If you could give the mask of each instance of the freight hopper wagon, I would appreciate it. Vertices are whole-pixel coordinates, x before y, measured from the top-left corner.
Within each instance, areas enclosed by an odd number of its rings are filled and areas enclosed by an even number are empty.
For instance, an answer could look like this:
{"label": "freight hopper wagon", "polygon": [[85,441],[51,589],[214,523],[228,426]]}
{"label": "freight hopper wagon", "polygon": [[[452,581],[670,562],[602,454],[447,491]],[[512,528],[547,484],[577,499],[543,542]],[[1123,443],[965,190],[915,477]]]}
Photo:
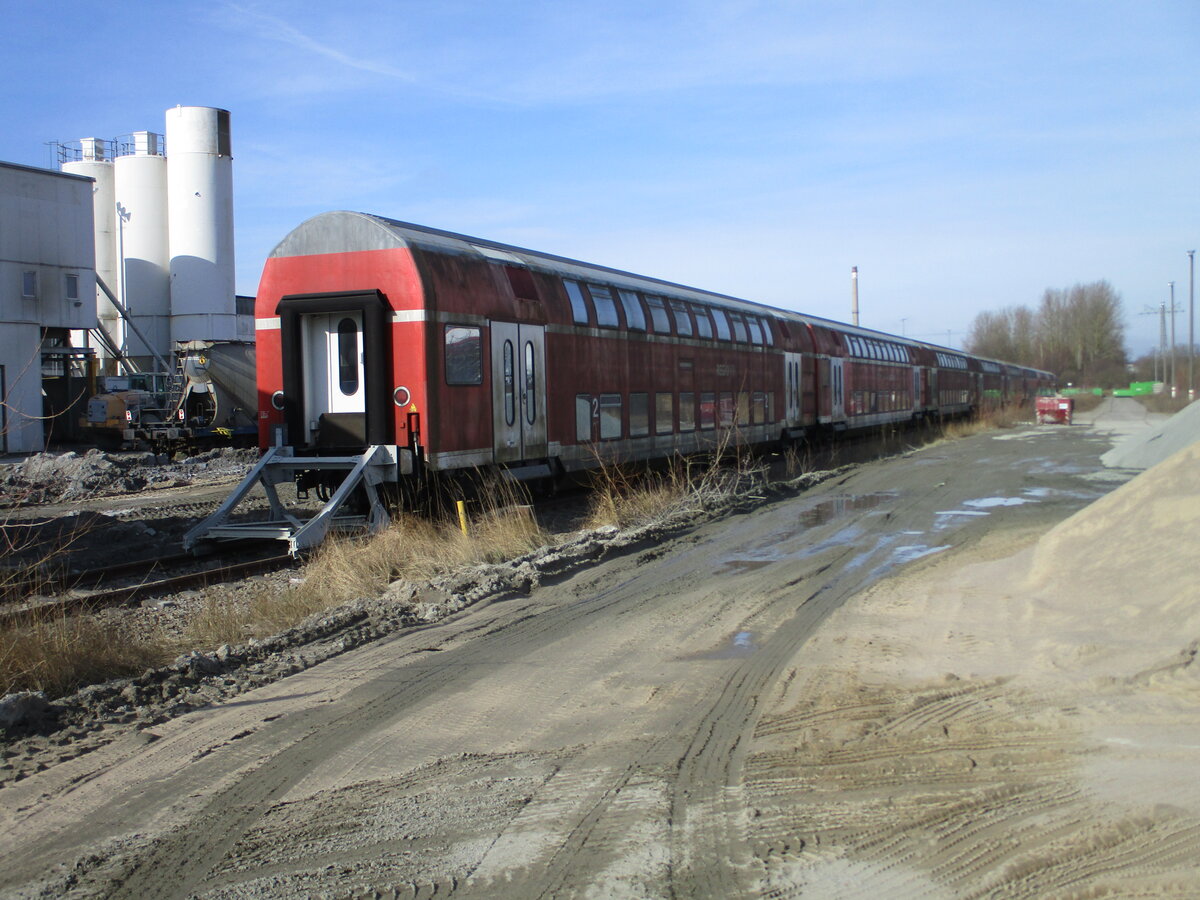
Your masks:
{"label": "freight hopper wagon", "polygon": [[[463,470],[494,469],[517,480],[547,479],[612,460],[637,461],[703,450],[727,439],[748,444],[799,440],[816,430],[832,433],[970,411],[984,394],[980,362],[958,352],[551,255],[359,213],[334,211],[303,222],[276,247],[266,264],[256,300],[259,464],[221,509],[188,533],[184,544],[192,549],[221,539],[270,538],[286,540],[293,553],[315,545],[336,526],[383,527],[390,499],[418,496],[430,478]],[[288,482],[328,500],[317,515],[301,520],[283,508],[275,486]],[[257,483],[267,491],[273,521],[257,524],[231,524],[230,513]]]}

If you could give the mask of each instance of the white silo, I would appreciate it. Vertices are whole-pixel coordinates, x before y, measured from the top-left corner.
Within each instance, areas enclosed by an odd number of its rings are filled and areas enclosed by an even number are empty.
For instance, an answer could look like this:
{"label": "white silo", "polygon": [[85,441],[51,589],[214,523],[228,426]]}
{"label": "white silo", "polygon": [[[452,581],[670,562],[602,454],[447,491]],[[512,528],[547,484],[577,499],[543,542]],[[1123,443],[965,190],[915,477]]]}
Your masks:
{"label": "white silo", "polygon": [[175,343],[196,340],[238,340],[234,275],[233,195],[229,112],[223,109],[179,106],[166,111],[166,132],[168,152],[168,204],[170,223],[171,335]]}
{"label": "white silo", "polygon": [[[94,178],[93,192],[96,275],[115,293],[118,289],[118,271],[119,261],[116,230],[114,167],[111,142],[95,138],[85,138],[80,141],[79,159],[62,162],[61,168],[65,172]],[[99,323],[114,345],[119,348],[124,343],[124,327],[117,310],[101,289],[96,287],[96,306]],[[101,347],[101,358],[108,357]]]}
{"label": "white silo", "polygon": [[[118,277],[118,297],[127,308],[136,327],[160,356],[167,358],[170,352],[170,267],[167,202],[167,163],[163,155],[160,135],[145,131],[133,133],[129,142],[120,147],[114,166],[117,252],[123,260]],[[130,328],[126,335],[126,351],[146,369],[155,368],[151,351]]]}

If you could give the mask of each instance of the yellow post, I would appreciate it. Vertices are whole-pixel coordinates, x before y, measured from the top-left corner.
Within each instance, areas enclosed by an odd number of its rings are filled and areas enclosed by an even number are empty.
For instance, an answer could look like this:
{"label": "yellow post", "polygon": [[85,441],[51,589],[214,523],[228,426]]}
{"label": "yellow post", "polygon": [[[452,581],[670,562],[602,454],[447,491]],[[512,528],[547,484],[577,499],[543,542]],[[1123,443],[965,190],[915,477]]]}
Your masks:
{"label": "yellow post", "polygon": [[468,526],[465,508],[465,502],[459,499],[456,503],[460,527],[461,530],[464,535],[469,535]]}

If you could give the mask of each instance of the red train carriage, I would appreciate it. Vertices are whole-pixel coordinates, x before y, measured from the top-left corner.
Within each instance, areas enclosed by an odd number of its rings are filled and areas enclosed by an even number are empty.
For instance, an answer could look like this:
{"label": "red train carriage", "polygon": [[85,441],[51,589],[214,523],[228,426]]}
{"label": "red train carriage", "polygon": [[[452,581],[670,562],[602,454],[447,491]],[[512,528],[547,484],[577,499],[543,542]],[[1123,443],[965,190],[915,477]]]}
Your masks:
{"label": "red train carriage", "polygon": [[[334,212],[307,220],[282,240],[266,263],[256,302],[259,429],[263,460],[221,510],[188,533],[186,546],[246,537],[284,538],[293,551],[315,544],[336,524],[381,526],[387,519],[381,490],[419,486],[430,473],[494,466],[519,479],[550,477],[608,460],[640,460],[702,450],[727,437],[748,444],[800,439],[812,430],[843,431],[938,415],[966,413],[978,403],[979,389],[964,355],[912,341],[568,259],[359,213]],[[274,485],[291,481],[332,495],[319,516],[300,522],[280,504]],[[252,526],[228,524],[228,513],[256,482],[266,489],[275,518]],[[350,496],[363,498],[365,517],[344,514]]]}

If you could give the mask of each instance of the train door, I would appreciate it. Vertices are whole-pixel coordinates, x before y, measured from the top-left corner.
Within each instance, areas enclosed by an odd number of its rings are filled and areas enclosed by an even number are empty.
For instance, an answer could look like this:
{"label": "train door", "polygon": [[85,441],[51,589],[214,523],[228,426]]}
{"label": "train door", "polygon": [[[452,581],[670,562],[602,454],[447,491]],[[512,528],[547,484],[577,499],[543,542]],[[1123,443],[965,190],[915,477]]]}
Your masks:
{"label": "train door", "polygon": [[785,422],[790,428],[800,425],[802,411],[801,406],[802,391],[801,370],[801,355],[797,353],[785,352],[783,356],[785,369]]}
{"label": "train door", "polygon": [[845,419],[844,386],[844,360],[834,357],[831,361],[831,377],[832,417],[835,422]]}
{"label": "train door", "polygon": [[490,325],[493,409],[494,461],[500,463],[540,458],[547,456],[546,397],[544,354],[544,327],[493,321]]}
{"label": "train door", "polygon": [[304,359],[308,361],[306,368],[307,382],[305,386],[305,418],[310,434],[318,429],[323,415],[331,414],[342,419],[365,418],[365,399],[366,393],[364,365],[362,315],[358,310],[325,314],[307,315],[303,317],[302,335]]}
{"label": "train door", "polygon": [[914,366],[912,370],[912,407],[914,411],[918,410],[923,406],[922,397],[922,373],[920,367]]}

